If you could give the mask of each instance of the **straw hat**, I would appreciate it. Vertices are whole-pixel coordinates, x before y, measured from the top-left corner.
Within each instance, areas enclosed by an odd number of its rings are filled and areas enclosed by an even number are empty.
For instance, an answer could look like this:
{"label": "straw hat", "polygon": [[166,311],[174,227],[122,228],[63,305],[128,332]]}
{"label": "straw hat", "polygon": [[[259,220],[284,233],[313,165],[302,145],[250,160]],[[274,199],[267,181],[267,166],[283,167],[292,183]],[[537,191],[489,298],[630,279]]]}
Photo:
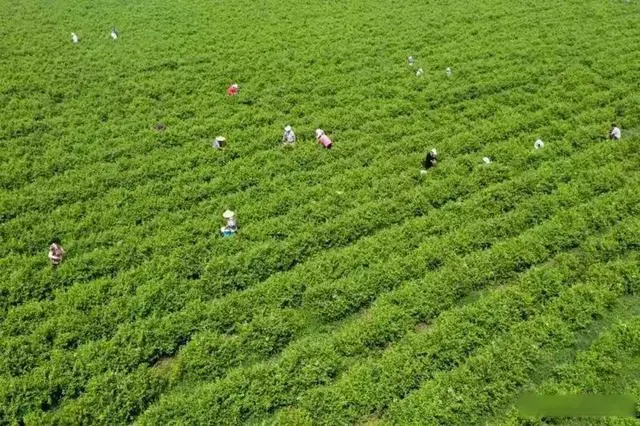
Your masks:
{"label": "straw hat", "polygon": [[483,161],[485,164],[489,164],[491,163],[491,159],[488,157],[483,157]]}
{"label": "straw hat", "polygon": [[291,131],[292,129],[293,128],[289,125],[285,126],[284,130],[287,132]]}
{"label": "straw hat", "polygon": [[435,148],[431,150],[431,153],[435,156],[437,156],[437,152]]}
{"label": "straw hat", "polygon": [[321,129],[316,129],[315,134],[316,134],[316,138],[320,138],[323,134],[324,136],[324,131]]}
{"label": "straw hat", "polygon": [[231,218],[235,216],[235,213],[233,211],[227,210],[223,213],[223,218],[227,219]]}
{"label": "straw hat", "polygon": [[544,142],[540,139],[538,139],[534,144],[534,148],[537,149],[543,148],[544,146]]}

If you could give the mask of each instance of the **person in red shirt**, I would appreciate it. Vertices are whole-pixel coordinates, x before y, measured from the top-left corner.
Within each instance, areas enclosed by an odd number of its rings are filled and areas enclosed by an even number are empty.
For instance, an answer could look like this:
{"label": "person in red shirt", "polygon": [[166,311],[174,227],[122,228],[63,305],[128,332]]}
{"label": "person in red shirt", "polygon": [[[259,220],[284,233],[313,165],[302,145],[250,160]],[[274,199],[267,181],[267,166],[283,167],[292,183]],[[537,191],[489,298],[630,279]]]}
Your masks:
{"label": "person in red shirt", "polygon": [[232,84],[232,85],[228,87],[227,92],[228,95],[231,96],[237,95],[239,90],[239,86],[236,84]]}

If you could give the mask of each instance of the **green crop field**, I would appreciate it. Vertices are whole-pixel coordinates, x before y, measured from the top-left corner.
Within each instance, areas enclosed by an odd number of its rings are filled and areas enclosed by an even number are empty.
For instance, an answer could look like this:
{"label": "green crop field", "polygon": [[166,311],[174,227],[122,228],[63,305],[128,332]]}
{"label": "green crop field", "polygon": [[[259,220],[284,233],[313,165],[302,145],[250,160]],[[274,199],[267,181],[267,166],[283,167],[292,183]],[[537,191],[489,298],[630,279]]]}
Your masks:
{"label": "green crop field", "polygon": [[[640,4],[635,0],[289,0],[128,0],[0,0],[0,425],[185,425],[286,424],[365,425],[640,424]],[[544,395],[625,395],[635,401],[635,417],[532,417],[519,409],[518,400],[529,391]],[[236,211],[240,228],[230,239],[219,235],[225,209]],[[67,254],[56,269],[46,256],[51,240],[59,239]],[[438,166],[421,174],[421,162],[432,147],[438,150]],[[330,151],[315,142],[314,129],[322,127],[335,143]],[[283,126],[292,125],[299,139],[293,147],[282,146]],[[229,141],[224,150],[214,150],[210,142],[220,134]],[[607,139],[612,122],[623,130],[619,142]],[[225,94],[232,82],[241,86],[237,97]],[[117,41],[109,38],[112,26],[120,32]]]}

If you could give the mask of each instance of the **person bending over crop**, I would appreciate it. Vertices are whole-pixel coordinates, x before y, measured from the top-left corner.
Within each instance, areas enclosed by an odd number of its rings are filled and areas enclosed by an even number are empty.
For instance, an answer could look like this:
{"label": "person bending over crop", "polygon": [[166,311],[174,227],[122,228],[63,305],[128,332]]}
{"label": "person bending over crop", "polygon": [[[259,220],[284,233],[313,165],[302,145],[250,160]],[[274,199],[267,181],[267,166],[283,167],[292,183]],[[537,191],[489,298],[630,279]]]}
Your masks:
{"label": "person bending over crop", "polygon": [[323,145],[326,149],[331,149],[332,147],[332,141],[325,133],[322,129],[316,129],[316,139],[318,143]]}
{"label": "person bending over crop", "polygon": [[227,88],[227,93],[229,96],[233,96],[237,95],[239,91],[239,87],[238,84],[233,84]]}
{"label": "person bending over crop", "polygon": [[612,128],[611,128],[609,136],[611,140],[620,140],[621,136],[621,132],[620,128],[617,127],[615,123],[612,123]]}
{"label": "person bending over crop", "polygon": [[212,147],[219,150],[223,149],[226,145],[226,138],[225,138],[222,136],[217,136],[212,143]]}
{"label": "person bending over crop", "polygon": [[429,169],[436,166],[437,162],[437,152],[435,148],[428,152],[425,158],[423,163],[424,169]]}
{"label": "person bending over crop", "polygon": [[49,248],[48,256],[50,260],[52,265],[54,268],[62,262],[65,252],[58,240],[53,240]]}
{"label": "person bending over crop", "polygon": [[236,233],[237,229],[237,224],[235,214],[233,211],[228,210],[223,213],[223,217],[226,221],[226,226],[221,227],[221,232],[224,237],[232,236]]}
{"label": "person bending over crop", "polygon": [[291,126],[287,125],[284,129],[283,138],[283,143],[286,145],[293,145],[296,141],[296,136]]}

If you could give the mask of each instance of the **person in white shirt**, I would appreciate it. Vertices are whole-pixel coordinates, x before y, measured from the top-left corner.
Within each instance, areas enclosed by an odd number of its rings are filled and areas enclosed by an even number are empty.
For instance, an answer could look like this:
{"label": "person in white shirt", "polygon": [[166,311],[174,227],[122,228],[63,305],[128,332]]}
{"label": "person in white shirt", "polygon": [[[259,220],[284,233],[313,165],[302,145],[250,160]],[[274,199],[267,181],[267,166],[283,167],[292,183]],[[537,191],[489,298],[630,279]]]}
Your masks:
{"label": "person in white shirt", "polygon": [[79,40],[79,39],[76,33],[71,33],[71,37],[74,44],[78,44]]}
{"label": "person in white shirt", "polygon": [[221,232],[222,236],[227,237],[231,236],[235,234],[237,230],[237,223],[235,213],[232,211],[228,210],[223,213],[223,217],[226,221],[226,226],[221,227]]}
{"label": "person in white shirt", "polygon": [[212,147],[219,150],[223,149],[226,145],[226,138],[225,138],[222,136],[217,136],[212,143]]}
{"label": "person in white shirt", "polygon": [[62,261],[65,254],[65,251],[60,244],[58,240],[53,240],[51,244],[50,244],[48,256],[50,260],[52,267],[57,267]]}
{"label": "person in white shirt", "polygon": [[615,123],[612,123],[612,128],[611,128],[609,136],[611,140],[620,140],[621,136],[621,132],[620,128],[617,127]]}
{"label": "person in white shirt", "polygon": [[296,141],[296,136],[291,126],[287,125],[284,129],[283,138],[283,143],[286,145],[293,145]]}

